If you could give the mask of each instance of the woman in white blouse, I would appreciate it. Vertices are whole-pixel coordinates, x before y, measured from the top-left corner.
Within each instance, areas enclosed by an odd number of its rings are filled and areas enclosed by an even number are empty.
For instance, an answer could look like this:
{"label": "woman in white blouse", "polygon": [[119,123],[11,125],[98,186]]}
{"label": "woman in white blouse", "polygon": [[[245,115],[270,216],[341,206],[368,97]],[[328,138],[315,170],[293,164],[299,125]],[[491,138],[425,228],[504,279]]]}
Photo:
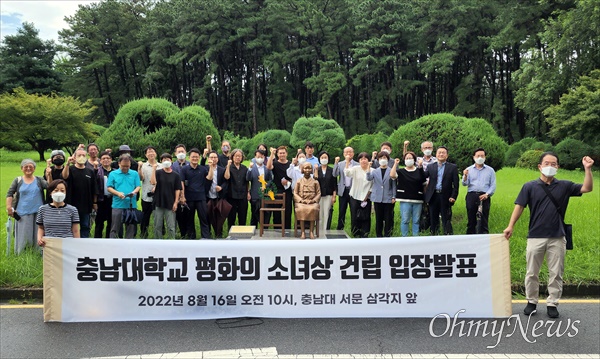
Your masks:
{"label": "woman in white blouse", "polygon": [[370,195],[373,182],[367,180],[367,173],[371,172],[371,168],[367,152],[361,152],[358,156],[358,161],[361,166],[350,167],[352,158],[349,156],[345,157],[346,165],[344,172],[345,176],[353,178],[352,186],[349,193],[350,197],[350,204],[352,223],[351,225],[353,237],[368,238],[371,226],[371,206]]}

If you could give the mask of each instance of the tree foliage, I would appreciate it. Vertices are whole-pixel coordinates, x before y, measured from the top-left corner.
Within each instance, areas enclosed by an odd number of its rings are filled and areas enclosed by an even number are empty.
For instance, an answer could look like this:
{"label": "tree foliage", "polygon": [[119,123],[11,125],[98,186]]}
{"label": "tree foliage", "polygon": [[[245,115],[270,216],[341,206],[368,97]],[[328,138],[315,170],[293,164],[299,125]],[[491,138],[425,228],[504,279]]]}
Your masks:
{"label": "tree foliage", "polygon": [[25,22],[15,35],[8,35],[4,37],[3,42],[0,48],[0,92],[9,92],[16,88],[22,88],[29,93],[38,93],[47,94],[60,91],[61,87],[60,74],[53,69],[53,59],[56,53],[56,47],[53,41],[44,41],[39,38],[39,30],[35,29],[34,24]]}
{"label": "tree foliage", "polygon": [[44,154],[45,150],[65,147],[74,148],[80,143],[86,143],[94,139],[92,127],[88,120],[94,108],[89,101],[83,103],[72,97],[62,97],[54,94],[46,95],[28,94],[23,88],[17,88],[13,92],[0,95],[0,113],[2,113],[2,120],[0,126],[0,136],[1,142],[12,140],[24,141],[40,154],[40,160],[44,160]]}
{"label": "tree foliage", "polygon": [[582,141],[570,138],[567,138],[556,145],[555,150],[560,162],[560,167],[569,170],[573,170],[578,168],[582,168],[582,158],[585,156],[599,155],[600,153],[594,153],[592,146]]}

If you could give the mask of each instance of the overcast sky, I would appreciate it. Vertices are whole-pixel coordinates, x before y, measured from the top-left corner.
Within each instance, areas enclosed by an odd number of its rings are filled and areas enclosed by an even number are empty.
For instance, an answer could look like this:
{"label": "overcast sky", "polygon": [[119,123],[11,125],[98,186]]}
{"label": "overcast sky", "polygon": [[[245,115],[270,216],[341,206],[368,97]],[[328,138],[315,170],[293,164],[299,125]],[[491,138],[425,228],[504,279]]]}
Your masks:
{"label": "overcast sky", "polygon": [[19,1],[15,0],[0,0],[0,32],[2,40],[7,35],[12,35],[16,33],[17,29],[21,27],[23,22],[31,22],[40,31],[39,35],[42,40],[53,40],[58,44],[58,31],[68,27],[64,21],[64,17],[74,15],[80,4],[87,4],[99,1],[97,0],[23,0]]}

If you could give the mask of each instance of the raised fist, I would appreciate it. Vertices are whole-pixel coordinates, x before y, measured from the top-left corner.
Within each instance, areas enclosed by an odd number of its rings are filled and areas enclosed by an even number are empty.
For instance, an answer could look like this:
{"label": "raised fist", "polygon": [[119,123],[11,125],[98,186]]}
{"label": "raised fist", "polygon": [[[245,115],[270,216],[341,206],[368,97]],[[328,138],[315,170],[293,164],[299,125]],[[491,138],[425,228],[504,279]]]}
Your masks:
{"label": "raised fist", "polygon": [[231,166],[232,162],[231,158],[230,161],[229,159],[227,165],[230,166]]}
{"label": "raised fist", "polygon": [[410,143],[411,142],[407,140],[405,141],[404,142],[404,146],[408,146]]}
{"label": "raised fist", "polygon": [[338,156],[336,157],[335,158],[335,163],[338,163],[340,161],[340,157]]}
{"label": "raised fist", "polygon": [[212,140],[212,136],[211,135],[207,135],[206,137],[206,141],[209,142]]}

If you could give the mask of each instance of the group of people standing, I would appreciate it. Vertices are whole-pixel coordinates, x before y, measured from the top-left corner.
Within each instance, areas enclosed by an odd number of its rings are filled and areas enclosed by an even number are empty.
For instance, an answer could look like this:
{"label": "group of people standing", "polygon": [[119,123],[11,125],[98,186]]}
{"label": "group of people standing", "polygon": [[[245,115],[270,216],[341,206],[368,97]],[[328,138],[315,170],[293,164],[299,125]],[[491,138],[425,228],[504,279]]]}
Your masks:
{"label": "group of people standing", "polygon": [[[301,237],[305,238],[305,223],[311,239],[316,237],[315,225],[323,235],[331,227],[333,207],[338,201],[339,208],[336,229],[344,230],[348,207],[351,213],[351,234],[357,237],[369,237],[374,211],[376,237],[393,236],[395,202],[400,202],[402,236],[419,235],[422,212],[427,216],[431,233],[452,234],[451,209],[458,195],[459,181],[457,166],[447,161],[449,151],[441,145],[433,157],[433,143],[426,141],[421,144],[422,157],[408,150],[409,141],[405,141],[402,160],[392,157],[392,143],[386,142],[370,155],[364,151],[355,158],[353,147],[345,147],[342,158],[337,156],[332,160],[328,152],[314,153],[314,145],[309,141],[290,158],[287,147],[267,148],[263,143],[257,147],[248,165],[244,165],[245,155],[240,149],[232,149],[228,141],[222,141],[220,152],[212,150],[212,136],[207,136],[205,149],[192,148],[188,151],[184,144],[176,145],[174,155],[168,153],[158,154],[156,148],[149,146],[143,151],[146,162],[134,162],[130,147],[122,144],[116,152],[108,149],[101,152],[96,144],[82,145],[68,158],[62,150],[52,151],[42,178],[34,175],[36,162],[25,159],[21,165],[23,175],[14,180],[7,194],[7,208],[9,216],[18,216],[15,247],[18,252],[28,243],[43,245],[44,239],[38,235],[55,236],[55,232],[43,231],[46,212],[37,210],[44,204],[62,215],[68,210],[71,220],[70,230],[59,235],[104,238],[133,238],[138,236],[138,224],[129,222],[123,223],[127,211],[141,204],[142,217],[139,223],[139,237],[147,239],[150,220],[154,215],[154,238],[221,238],[225,220],[230,228],[233,224],[246,225],[249,207],[251,225],[258,226],[263,182],[273,182],[277,193],[285,193],[285,212],[274,211],[272,220],[275,224],[284,221],[286,230],[292,228],[292,212],[301,229]],[[475,215],[478,205],[484,203],[479,232],[486,233],[491,197],[495,190],[495,174],[493,169],[485,164],[485,150],[477,149],[474,153],[474,165],[464,170],[462,183],[469,188],[466,200],[469,218],[468,233],[477,233]],[[196,216],[199,222],[200,234],[196,233]],[[267,222],[271,220],[267,211]]]}

